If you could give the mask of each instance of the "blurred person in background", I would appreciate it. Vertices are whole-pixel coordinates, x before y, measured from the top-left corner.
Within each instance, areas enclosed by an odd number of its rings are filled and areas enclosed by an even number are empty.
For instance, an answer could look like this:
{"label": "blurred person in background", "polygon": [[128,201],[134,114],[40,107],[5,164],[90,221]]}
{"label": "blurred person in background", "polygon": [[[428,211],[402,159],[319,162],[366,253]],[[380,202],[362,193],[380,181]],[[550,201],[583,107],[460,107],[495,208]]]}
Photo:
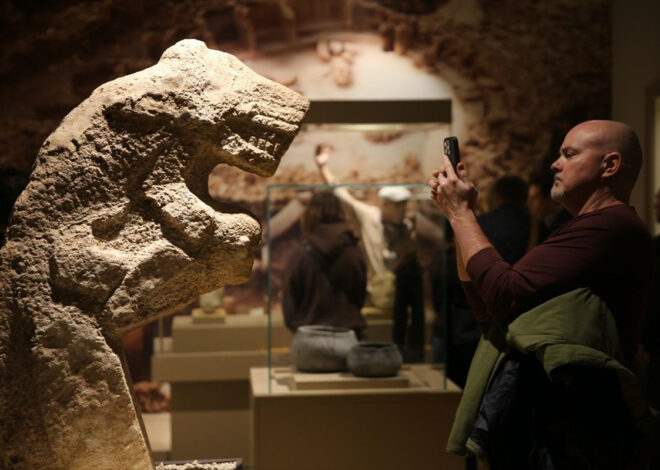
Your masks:
{"label": "blurred person in background", "polygon": [[[417,234],[425,233],[427,239],[442,239],[442,229],[418,212],[413,219],[407,216],[408,201],[412,198],[410,191],[402,186],[383,186],[378,193],[380,202],[378,206],[366,203],[355,198],[346,187],[335,187],[334,193],[340,201],[349,219],[359,227],[361,245],[366,257],[368,277],[366,309],[381,313],[393,313],[393,341],[399,346],[405,362],[420,362],[424,361],[425,325],[423,283],[423,272],[417,257]],[[315,159],[324,182],[329,185],[336,184],[337,180],[328,166],[333,150],[332,146],[320,143],[315,149]],[[410,329],[407,322],[410,316]]]}
{"label": "blurred person in background", "polygon": [[505,261],[512,264],[519,260],[528,251],[549,236],[548,230],[544,223],[531,215],[531,211],[528,205],[528,187],[524,180],[517,176],[503,176],[496,181],[490,193],[490,210],[477,218],[479,225],[488,239]]}
{"label": "blurred person in background", "polygon": [[331,192],[323,191],[314,193],[301,218],[301,226],[304,239],[301,244],[292,254],[284,278],[282,307],[286,326],[293,332],[301,325],[323,325],[347,328],[354,330],[358,339],[364,339],[366,324],[361,312],[365,300],[367,278],[365,261],[357,239],[346,222],[340,202]]}

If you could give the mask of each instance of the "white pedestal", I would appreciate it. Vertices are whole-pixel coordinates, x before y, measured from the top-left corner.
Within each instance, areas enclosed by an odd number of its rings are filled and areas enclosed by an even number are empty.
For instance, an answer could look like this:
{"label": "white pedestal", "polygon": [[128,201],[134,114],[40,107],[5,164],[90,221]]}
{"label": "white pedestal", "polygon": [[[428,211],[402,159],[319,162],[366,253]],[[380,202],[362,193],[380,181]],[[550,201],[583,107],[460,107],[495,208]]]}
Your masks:
{"label": "white pedestal", "polygon": [[[268,367],[267,336],[267,318],[242,315],[229,315],[221,322],[198,322],[187,316],[174,317],[171,348],[155,353],[152,359],[152,379],[171,383],[171,446],[170,459],[175,460],[204,459],[239,457],[249,466],[250,413],[249,408],[249,371],[251,367]],[[292,337],[281,320],[274,319],[272,365],[280,367],[290,364],[288,348]]]}
{"label": "white pedestal", "polygon": [[[325,390],[293,390],[285,378],[287,371],[278,369],[269,377],[267,368],[253,368],[250,374],[252,418],[252,463],[255,470],[283,470],[387,469],[392,470],[431,469],[463,470],[465,459],[444,452],[444,448],[461,394],[460,389],[450,381],[445,382],[443,370],[429,365],[404,366],[401,374],[409,379],[408,387],[348,389],[336,384]],[[336,381],[351,380],[347,377],[337,376]]]}

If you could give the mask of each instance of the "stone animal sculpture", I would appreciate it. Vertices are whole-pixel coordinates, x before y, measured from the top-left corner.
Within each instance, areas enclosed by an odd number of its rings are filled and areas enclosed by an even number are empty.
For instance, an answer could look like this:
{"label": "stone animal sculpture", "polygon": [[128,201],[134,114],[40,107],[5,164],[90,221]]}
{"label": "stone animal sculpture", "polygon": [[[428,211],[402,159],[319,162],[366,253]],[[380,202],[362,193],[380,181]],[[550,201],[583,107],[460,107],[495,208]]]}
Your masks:
{"label": "stone animal sculpture", "polygon": [[40,149],[29,184],[16,203],[5,244],[0,253],[0,463],[1,469],[122,469],[144,470],[153,467],[119,343],[125,332],[147,323],[220,286],[245,281],[250,275],[253,253],[260,239],[260,226],[253,217],[211,199],[207,190],[208,174],[216,164],[225,163],[262,176],[271,176],[298,130],[310,103],[298,94],[255,74],[231,55],[207,49],[202,41],[184,40],[165,51],[157,65],[103,85],[65,118]]}

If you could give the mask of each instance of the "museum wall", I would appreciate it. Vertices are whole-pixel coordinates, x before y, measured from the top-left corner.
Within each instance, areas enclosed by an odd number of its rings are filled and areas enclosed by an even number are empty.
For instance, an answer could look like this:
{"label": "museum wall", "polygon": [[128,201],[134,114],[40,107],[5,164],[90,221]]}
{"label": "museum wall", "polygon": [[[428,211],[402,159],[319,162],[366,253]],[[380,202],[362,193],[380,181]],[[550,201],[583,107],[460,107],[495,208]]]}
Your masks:
{"label": "museum wall", "polygon": [[454,130],[463,143],[463,153],[479,186],[485,189],[499,174],[516,173],[528,177],[543,161],[556,152],[557,139],[574,121],[610,115],[611,31],[610,4],[607,0],[507,1],[401,1],[291,0],[287,2],[249,1],[202,1],[108,0],[84,1],[6,0],[0,3],[0,34],[3,44],[0,69],[0,164],[28,171],[42,142],[64,116],[101,83],[154,64],[164,49],[179,39],[190,37],[204,40],[209,46],[225,49],[245,59],[318,45],[317,39],[337,31],[355,31],[396,38],[392,53],[406,57],[418,68],[447,82],[455,101]]}
{"label": "museum wall", "polygon": [[[638,134],[645,151],[645,160],[641,175],[633,193],[631,202],[641,216],[650,222],[654,221],[653,206],[653,196],[660,186],[660,166],[655,161],[660,155],[653,152],[651,117],[649,111],[653,97],[660,97],[660,29],[657,22],[660,17],[660,2],[653,0],[642,0],[634,2],[615,0],[613,4],[613,40],[612,117],[630,124]],[[655,224],[655,232],[660,234],[660,226]]]}

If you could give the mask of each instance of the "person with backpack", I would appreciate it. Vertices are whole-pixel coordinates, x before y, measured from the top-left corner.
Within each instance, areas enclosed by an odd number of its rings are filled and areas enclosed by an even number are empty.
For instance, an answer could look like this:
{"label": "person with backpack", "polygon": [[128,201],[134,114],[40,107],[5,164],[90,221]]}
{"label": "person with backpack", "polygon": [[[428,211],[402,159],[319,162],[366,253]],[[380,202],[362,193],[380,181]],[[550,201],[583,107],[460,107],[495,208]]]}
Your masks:
{"label": "person with backpack", "polygon": [[346,221],[339,201],[331,192],[323,191],[314,194],[301,219],[302,232],[304,237],[301,245],[294,250],[284,276],[282,307],[286,326],[293,332],[301,325],[320,325],[342,327],[354,330],[358,339],[363,339],[366,323],[361,311],[366,295],[367,274],[366,264],[357,238]]}

